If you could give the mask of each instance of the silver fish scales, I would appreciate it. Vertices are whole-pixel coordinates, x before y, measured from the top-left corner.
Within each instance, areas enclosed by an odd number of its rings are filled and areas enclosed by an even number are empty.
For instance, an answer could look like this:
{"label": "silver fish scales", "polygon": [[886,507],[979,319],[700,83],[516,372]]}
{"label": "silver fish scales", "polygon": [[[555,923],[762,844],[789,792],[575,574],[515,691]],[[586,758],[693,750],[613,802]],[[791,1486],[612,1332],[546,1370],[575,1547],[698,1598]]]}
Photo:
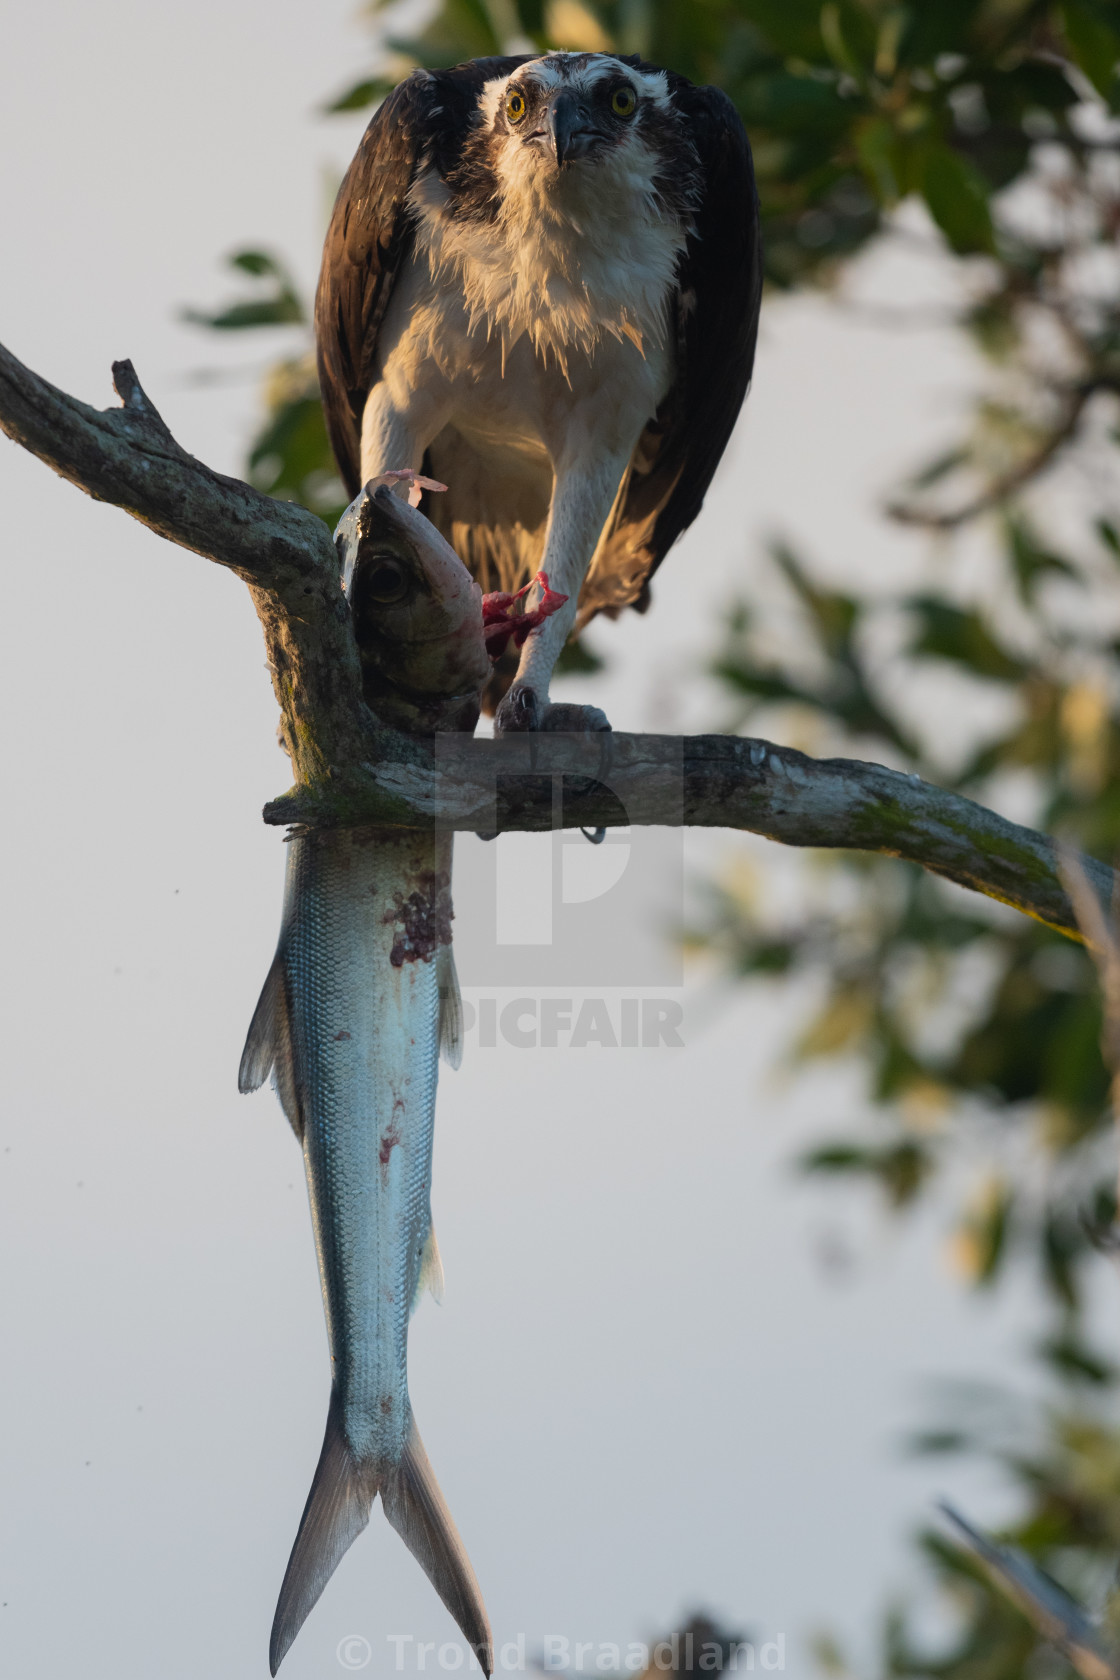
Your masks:
{"label": "silver fish scales", "polygon": [[[245,1043],[239,1079],[241,1090],[255,1090],[271,1073],[282,1107],[302,1145],[328,1332],[332,1379],[325,1439],[278,1600],[270,1646],[270,1671],[276,1670],[348,1547],[367,1524],[375,1496],[426,1572],[489,1675],[491,1635],[479,1587],[424,1450],[412,1414],[406,1377],[409,1316],[426,1284],[438,1294],[443,1278],[429,1210],[439,1049],[458,1064],[459,998],[451,950],[450,834],[368,829],[313,830],[290,839],[281,937]],[[462,565],[425,519],[383,490],[366,487],[340,543],[364,668],[382,720],[428,727],[474,725],[478,690],[489,669],[482,637],[481,595]]]}

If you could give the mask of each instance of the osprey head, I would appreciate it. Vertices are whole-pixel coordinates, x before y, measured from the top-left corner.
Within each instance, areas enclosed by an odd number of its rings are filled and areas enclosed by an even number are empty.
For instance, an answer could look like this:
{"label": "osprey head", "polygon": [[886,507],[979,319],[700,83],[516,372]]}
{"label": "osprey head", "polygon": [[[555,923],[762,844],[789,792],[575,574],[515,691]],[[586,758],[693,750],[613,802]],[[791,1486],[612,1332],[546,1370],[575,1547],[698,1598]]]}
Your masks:
{"label": "osprey head", "polygon": [[578,159],[591,161],[631,148],[645,126],[669,105],[666,80],[662,72],[644,73],[608,54],[554,52],[521,66],[508,77],[488,85],[484,99],[492,140],[510,161],[528,156],[550,171],[562,170]]}

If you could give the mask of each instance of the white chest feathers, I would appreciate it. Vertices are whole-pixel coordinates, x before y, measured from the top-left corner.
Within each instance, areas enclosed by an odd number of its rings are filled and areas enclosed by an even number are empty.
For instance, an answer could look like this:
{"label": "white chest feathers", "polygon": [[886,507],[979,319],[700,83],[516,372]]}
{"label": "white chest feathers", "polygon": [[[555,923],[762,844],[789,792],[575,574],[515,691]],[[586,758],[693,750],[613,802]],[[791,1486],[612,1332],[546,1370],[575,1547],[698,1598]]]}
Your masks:
{"label": "white chest feathers", "polygon": [[591,354],[606,335],[633,340],[640,350],[664,344],[678,265],[689,230],[688,222],[662,205],[652,185],[657,159],[638,140],[604,158],[575,162],[559,174],[544,169],[520,147],[505,150],[496,161],[497,195],[492,219],[457,214],[456,202],[433,167],[420,174],[409,193],[416,220],[416,257],[428,262],[433,282],[460,287],[472,327],[500,339],[505,351],[526,334],[539,355],[566,370],[569,351]]}

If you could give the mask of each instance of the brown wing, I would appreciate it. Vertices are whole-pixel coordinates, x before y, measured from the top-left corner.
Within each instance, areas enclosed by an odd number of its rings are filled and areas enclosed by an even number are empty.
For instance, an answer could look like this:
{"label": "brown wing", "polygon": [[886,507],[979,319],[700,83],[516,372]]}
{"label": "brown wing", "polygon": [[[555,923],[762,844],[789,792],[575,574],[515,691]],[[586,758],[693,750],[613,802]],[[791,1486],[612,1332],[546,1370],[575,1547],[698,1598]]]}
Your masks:
{"label": "brown wing", "polygon": [[524,57],[490,57],[441,71],[415,71],[385,100],[371,120],[338,193],[326,238],[315,307],[315,325],[321,394],[328,433],[347,493],[352,497],[360,490],[360,439],[362,412],[373,380],[378,335],[398,271],[411,245],[413,228],[405,200],[418,171],[432,161],[443,176],[454,169],[473,121],[481,91],[487,81],[510,73]]}
{"label": "brown wing", "polygon": [[676,382],[644,431],[617,502],[610,527],[581,594],[581,623],[604,609],[613,616],[625,605],[644,611],[649,599],[649,580],[671,546],[697,516],[750,384],[757,335],[762,279],[758,203],[748,139],[732,102],[722,91],[670,77],[673,102],[684,113],[705,180],[703,197],[680,269],[677,314],[678,369]]}

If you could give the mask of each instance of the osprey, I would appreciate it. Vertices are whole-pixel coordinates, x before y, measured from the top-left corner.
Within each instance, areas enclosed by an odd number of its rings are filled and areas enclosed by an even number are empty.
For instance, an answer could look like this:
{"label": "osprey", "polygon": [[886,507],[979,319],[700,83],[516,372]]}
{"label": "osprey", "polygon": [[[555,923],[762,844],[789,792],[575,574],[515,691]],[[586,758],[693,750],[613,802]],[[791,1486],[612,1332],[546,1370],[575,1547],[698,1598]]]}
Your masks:
{"label": "osprey", "polygon": [[749,386],[762,285],[757,200],[747,137],[728,96],[630,56],[557,52],[534,58],[493,56],[441,71],[415,70],[378,109],[341,186],[328,232],[316,302],[318,364],[327,428],[347,493],[394,468],[424,472],[450,486],[447,495],[423,506],[485,590],[516,591],[540,573],[568,602],[526,637],[490,696],[499,729],[609,727],[596,708],[548,705],[552,668],[574,624],[649,602],[649,579],[674,541],[696,516]]}

